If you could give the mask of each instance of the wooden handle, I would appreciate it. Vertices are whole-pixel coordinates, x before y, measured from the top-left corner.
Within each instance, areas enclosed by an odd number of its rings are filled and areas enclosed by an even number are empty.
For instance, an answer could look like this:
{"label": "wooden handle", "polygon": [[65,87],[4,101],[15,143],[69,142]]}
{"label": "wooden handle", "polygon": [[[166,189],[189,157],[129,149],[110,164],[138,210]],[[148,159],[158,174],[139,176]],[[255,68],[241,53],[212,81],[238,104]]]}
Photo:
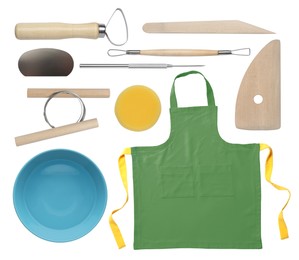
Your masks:
{"label": "wooden handle", "polygon": [[[80,96],[82,98],[109,98],[110,96],[110,89],[69,89],[49,88],[28,88],[27,91],[27,97],[30,98],[47,98],[52,94],[55,92],[66,90],[76,94]],[[75,96],[62,93],[57,95],[54,97],[72,98]]]}
{"label": "wooden handle", "polygon": [[146,55],[165,56],[203,56],[218,55],[218,51],[216,50],[208,50],[184,49],[159,49],[155,50],[142,50],[140,51],[140,55]]}
{"label": "wooden handle", "polygon": [[59,127],[49,129],[17,137],[15,139],[16,146],[19,146],[28,144],[48,139],[65,135],[94,128],[98,127],[98,123],[97,119],[91,119],[89,120],[84,121],[77,123],[75,123]]}
{"label": "wooden handle", "polygon": [[16,25],[15,30],[15,34],[17,39],[23,40],[40,39],[54,39],[75,38],[85,38],[94,39],[98,38],[99,34],[99,26],[97,23],[77,24],[53,23],[21,23]]}

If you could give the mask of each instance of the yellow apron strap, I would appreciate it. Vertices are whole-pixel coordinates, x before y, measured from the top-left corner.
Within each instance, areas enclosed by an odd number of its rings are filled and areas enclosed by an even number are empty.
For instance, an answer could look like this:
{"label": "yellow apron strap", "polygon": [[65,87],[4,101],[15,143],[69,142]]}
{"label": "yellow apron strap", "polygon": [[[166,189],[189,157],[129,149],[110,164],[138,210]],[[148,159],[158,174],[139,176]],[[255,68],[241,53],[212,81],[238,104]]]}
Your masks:
{"label": "yellow apron strap", "polygon": [[260,144],[260,150],[269,149],[269,153],[268,156],[266,160],[265,175],[266,180],[277,189],[280,190],[284,190],[288,191],[289,195],[287,202],[286,202],[281,211],[278,218],[278,222],[280,233],[280,235],[281,239],[285,239],[289,237],[288,234],[288,230],[285,222],[283,216],[283,211],[286,207],[290,199],[291,195],[290,191],[286,188],[278,185],[272,182],[271,180],[273,164],[273,153],[271,147],[270,147],[266,144]]}
{"label": "yellow apron strap", "polygon": [[118,226],[112,217],[114,213],[118,212],[120,210],[125,206],[128,201],[128,188],[127,175],[127,171],[125,157],[126,154],[131,154],[131,148],[126,148],[120,156],[118,160],[119,169],[121,177],[124,187],[126,191],[126,199],[122,207],[113,211],[112,212],[109,218],[109,224],[119,249],[125,247],[125,243],[122,235],[120,230]]}

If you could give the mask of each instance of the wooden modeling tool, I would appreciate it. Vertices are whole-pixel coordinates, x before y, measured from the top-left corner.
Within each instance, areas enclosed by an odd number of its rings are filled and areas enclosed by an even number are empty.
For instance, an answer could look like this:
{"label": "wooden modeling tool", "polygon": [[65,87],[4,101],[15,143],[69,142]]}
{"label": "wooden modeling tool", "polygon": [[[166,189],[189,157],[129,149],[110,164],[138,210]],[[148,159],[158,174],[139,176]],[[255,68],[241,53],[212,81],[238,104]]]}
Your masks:
{"label": "wooden modeling tool", "polygon": [[279,129],[281,125],[281,115],[280,66],[280,40],[273,40],[262,49],[254,59],[248,68],[243,78],[238,94],[236,104],[235,123],[237,128],[251,130],[270,130]]}
{"label": "wooden modeling tool", "polygon": [[140,55],[161,56],[205,56],[224,55],[228,55],[249,56],[250,54],[250,49],[248,48],[241,48],[243,49],[227,50],[212,50],[190,49],[163,49],[141,50],[128,50],[112,49],[108,50],[107,54],[112,57],[122,56],[127,55]]}
{"label": "wooden modeling tool", "polygon": [[218,21],[202,21],[180,22],[169,22],[147,23],[143,25],[143,31],[147,33],[205,33],[210,34],[208,33],[225,34],[273,34],[273,32],[264,29],[238,20],[220,20]]}

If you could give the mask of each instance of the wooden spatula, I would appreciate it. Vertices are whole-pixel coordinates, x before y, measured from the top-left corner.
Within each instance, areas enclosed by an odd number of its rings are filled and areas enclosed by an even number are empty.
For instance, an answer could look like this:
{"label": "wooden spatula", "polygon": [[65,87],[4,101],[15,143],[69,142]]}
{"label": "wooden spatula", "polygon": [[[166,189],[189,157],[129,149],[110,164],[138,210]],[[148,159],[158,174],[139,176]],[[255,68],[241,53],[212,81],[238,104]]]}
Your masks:
{"label": "wooden spatula", "polygon": [[151,23],[147,23],[143,25],[143,31],[147,33],[206,33],[229,34],[273,34],[273,32],[264,29],[238,20],[220,20],[218,21],[202,21],[180,22],[165,22]]}
{"label": "wooden spatula", "polygon": [[235,122],[237,128],[251,130],[270,130],[279,129],[281,125],[281,115],[280,70],[280,40],[273,40],[264,47],[253,60],[246,72],[242,80],[240,88],[238,93],[236,105]]}

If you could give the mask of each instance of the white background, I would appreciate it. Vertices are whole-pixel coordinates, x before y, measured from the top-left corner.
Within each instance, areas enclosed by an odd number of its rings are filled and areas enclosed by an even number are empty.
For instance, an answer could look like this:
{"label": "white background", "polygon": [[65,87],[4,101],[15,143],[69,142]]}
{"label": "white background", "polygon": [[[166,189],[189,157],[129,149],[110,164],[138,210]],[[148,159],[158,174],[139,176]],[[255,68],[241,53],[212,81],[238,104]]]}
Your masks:
{"label": "white background", "polygon": [[[86,0],[82,1],[70,1],[62,0],[42,1],[32,0],[20,1],[12,0],[0,2],[0,44],[1,128],[0,143],[1,155],[0,178],[0,259],[108,259],[159,259],[172,257],[194,259],[209,259],[213,258],[232,259],[279,259],[287,255],[287,259],[298,259],[299,225],[299,203],[297,163],[298,129],[297,119],[298,89],[298,9],[295,5],[296,1],[285,0],[267,1],[208,0],[204,1],[187,0],[181,1],[138,1],[134,0],[120,1],[115,0],[103,1]],[[217,250],[207,249],[133,250],[133,213],[132,176],[129,170],[130,201],[125,209],[119,212],[115,218],[119,224],[127,244],[126,248],[118,250],[108,224],[108,218],[111,211],[122,205],[125,199],[125,194],[119,175],[117,161],[119,155],[125,147],[160,144],[166,140],[170,131],[169,112],[169,97],[172,81],[176,75],[189,69],[174,68],[165,70],[91,69],[80,69],[78,64],[87,62],[104,63],[157,62],[177,64],[205,64],[205,68],[198,68],[209,80],[214,90],[216,101],[219,108],[219,118],[218,123],[221,136],[227,141],[234,143],[268,143],[274,150],[274,164],[273,181],[292,190],[292,198],[285,212],[285,218],[288,225],[290,238],[284,241],[280,241],[277,223],[278,214],[287,198],[286,192],[276,190],[262,178],[262,228],[263,250]],[[55,243],[44,241],[31,234],[21,223],[15,213],[12,197],[13,187],[16,176],[24,164],[38,153],[54,148],[65,148],[75,150],[88,156],[99,166],[106,180],[108,188],[108,202],[105,214],[95,229],[81,239],[67,243]],[[74,39],[51,41],[20,41],[14,37],[14,27],[19,22],[59,22],[78,23],[93,22],[106,23],[112,13],[118,7],[122,8],[127,18],[129,29],[129,42],[122,48],[129,49],[174,48],[227,49],[250,47],[252,51],[251,57],[224,56],[206,57],[161,57],[131,56],[116,58],[107,57],[106,51],[113,46],[105,39],[90,40],[82,39]],[[272,131],[248,131],[236,129],[234,121],[235,104],[238,91],[243,75],[255,56],[272,39],[279,39],[281,43],[281,55],[282,125],[281,129]],[[19,147],[15,146],[13,137],[49,128],[42,115],[44,99],[26,99],[26,91],[28,87],[65,88],[111,88],[111,95],[110,99],[92,99],[84,100],[87,108],[87,119],[98,118],[100,128]],[[138,84],[145,85],[151,88],[159,95],[162,106],[162,113],[156,125],[149,130],[142,132],[132,132],[120,126],[114,114],[114,105],[118,96],[125,88]],[[277,33],[265,35],[146,34],[141,30],[145,22],[179,21],[234,20],[241,20]],[[73,72],[67,77],[40,78],[24,77],[19,71],[17,65],[19,57],[26,51],[44,47],[61,49],[71,53],[75,63]],[[183,106],[204,103],[204,85],[199,76],[191,76],[177,82],[178,103]],[[61,111],[63,107],[57,101],[56,116],[63,118],[65,123],[72,119],[66,117]],[[261,154],[262,176],[264,172],[263,166],[267,152]]]}

